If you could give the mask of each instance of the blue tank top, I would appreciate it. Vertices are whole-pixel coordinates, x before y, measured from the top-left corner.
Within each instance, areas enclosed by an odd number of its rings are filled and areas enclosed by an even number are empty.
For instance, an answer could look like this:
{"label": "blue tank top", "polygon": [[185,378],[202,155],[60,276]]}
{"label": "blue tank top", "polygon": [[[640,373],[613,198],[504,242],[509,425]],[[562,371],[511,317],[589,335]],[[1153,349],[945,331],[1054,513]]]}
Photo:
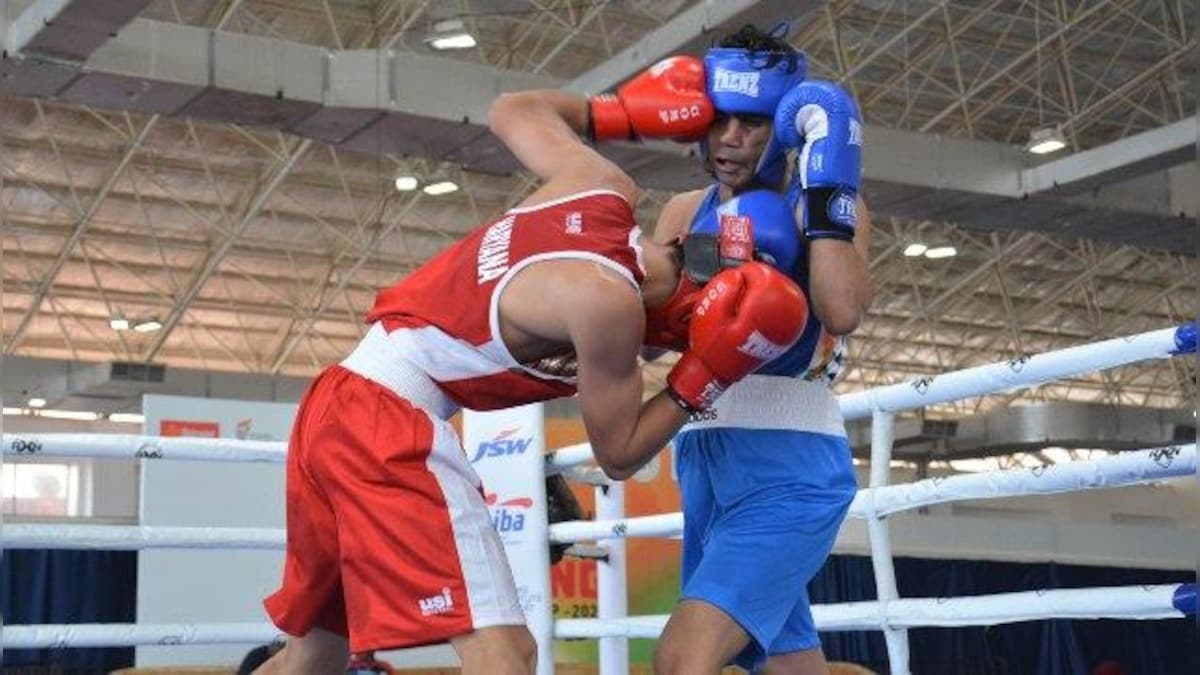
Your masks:
{"label": "blue tank top", "polygon": [[[783,355],[758,369],[756,374],[797,377],[812,381],[822,380],[831,385],[839,374],[845,351],[845,339],[831,335],[825,330],[814,313],[810,312],[806,325],[799,341]],[[706,190],[688,231],[695,230],[699,222],[710,215],[720,204],[718,186],[713,184]],[[801,252],[799,263],[792,277],[809,297],[809,276],[807,267],[806,242],[801,238]],[[785,194],[794,211],[802,196],[798,181],[794,181]]]}

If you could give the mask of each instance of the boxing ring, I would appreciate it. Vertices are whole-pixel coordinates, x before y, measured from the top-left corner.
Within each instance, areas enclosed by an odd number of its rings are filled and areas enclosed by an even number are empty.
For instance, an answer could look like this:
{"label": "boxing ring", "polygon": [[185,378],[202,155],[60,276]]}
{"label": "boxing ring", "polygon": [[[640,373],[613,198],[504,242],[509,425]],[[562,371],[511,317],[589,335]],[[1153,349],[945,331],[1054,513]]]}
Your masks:
{"label": "boxing ring", "polygon": [[[852,502],[848,517],[864,519],[878,594],[874,601],[814,605],[814,618],[821,631],[879,630],[884,633],[892,673],[909,673],[908,628],[989,625],[1054,618],[1166,620],[1196,614],[1196,584],[1044,590],[951,598],[900,598],[896,586],[887,517],[903,511],[959,501],[1058,493],[1144,484],[1196,473],[1195,443],[1124,452],[1099,459],[922,480],[889,486],[895,414],[901,411],[1023,387],[1148,360],[1195,353],[1196,325],[1189,324],[937,375],[839,397],[846,420],[872,418],[870,480]],[[627,617],[624,540],[630,537],[675,537],[682,532],[682,513],[625,518],[622,483],[609,483],[584,466],[592,459],[587,444],[528,455],[530,462],[504,465],[506,474],[536,498],[520,556],[508,549],[529,622],[540,648],[538,673],[553,673],[552,639],[599,639],[601,674],[612,675],[628,673],[628,638],[658,638],[666,622],[667,615]],[[285,534],[281,529],[5,524],[1,537],[4,549],[59,548],[117,550],[165,548],[283,549]],[[283,463],[287,446],[276,442],[86,434],[5,434],[2,443],[5,455]],[[278,629],[266,623],[5,625],[2,646],[7,649],[206,644],[261,644],[279,637]],[[597,542],[583,555],[598,558],[598,619],[552,619],[547,566],[523,564],[531,560],[547,561],[547,543]],[[543,476],[558,473],[596,485],[596,520],[547,523]]]}

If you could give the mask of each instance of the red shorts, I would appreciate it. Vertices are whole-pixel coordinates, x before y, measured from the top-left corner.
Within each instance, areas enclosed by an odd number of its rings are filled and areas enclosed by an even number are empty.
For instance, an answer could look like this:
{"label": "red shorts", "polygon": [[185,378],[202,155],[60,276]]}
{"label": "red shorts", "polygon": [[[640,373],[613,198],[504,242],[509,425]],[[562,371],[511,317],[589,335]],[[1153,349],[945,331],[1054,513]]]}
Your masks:
{"label": "red shorts", "polygon": [[440,643],[484,626],[525,624],[505,554],[479,488],[480,484],[452,427],[411,404],[395,393],[340,366],[332,366],[315,380],[301,403],[291,437],[287,462],[287,553],[282,588],[264,602],[275,625],[290,635],[303,636],[315,627],[348,636],[352,652]]}

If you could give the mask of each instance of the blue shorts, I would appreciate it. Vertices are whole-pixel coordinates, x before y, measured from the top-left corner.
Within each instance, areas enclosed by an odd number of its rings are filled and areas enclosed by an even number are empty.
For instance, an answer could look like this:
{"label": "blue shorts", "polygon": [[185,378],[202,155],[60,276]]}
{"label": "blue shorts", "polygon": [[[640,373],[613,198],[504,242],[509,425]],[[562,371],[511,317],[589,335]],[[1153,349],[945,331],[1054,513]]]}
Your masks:
{"label": "blue shorts", "polygon": [[826,561],[857,488],[847,439],[813,432],[719,428],[683,432],[675,438],[676,462],[683,504],[684,521],[681,599],[704,600],[725,612],[746,630],[753,640],[734,662],[751,671],[770,655],[812,649],[821,645],[811,614],[806,586]]}

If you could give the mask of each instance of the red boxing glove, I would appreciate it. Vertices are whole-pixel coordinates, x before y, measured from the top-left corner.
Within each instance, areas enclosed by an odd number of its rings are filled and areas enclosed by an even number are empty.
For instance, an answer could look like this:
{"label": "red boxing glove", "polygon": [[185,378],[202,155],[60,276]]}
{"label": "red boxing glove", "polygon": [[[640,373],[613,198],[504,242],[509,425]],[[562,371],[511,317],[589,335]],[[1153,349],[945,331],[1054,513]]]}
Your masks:
{"label": "red boxing glove", "polygon": [[668,388],[675,401],[689,411],[705,410],[731,385],[787,351],[801,336],[809,314],[806,297],[796,283],[765,263],[748,262],[738,267],[724,270],[710,280],[695,307],[689,329],[690,346],[667,376]]}
{"label": "red boxing glove", "polygon": [[695,305],[700,296],[702,288],[685,273],[681,273],[679,283],[673,295],[662,305],[645,309],[646,321],[645,334],[643,340],[644,345],[680,352],[686,351],[688,344],[688,325]]}
{"label": "red boxing glove", "polygon": [[595,140],[635,140],[639,138],[668,138],[683,142],[690,142],[702,139],[716,116],[707,94],[704,66],[701,60],[688,56],[678,56],[661,60],[617,89],[617,94],[602,94],[589,99],[590,120],[589,135]]}

